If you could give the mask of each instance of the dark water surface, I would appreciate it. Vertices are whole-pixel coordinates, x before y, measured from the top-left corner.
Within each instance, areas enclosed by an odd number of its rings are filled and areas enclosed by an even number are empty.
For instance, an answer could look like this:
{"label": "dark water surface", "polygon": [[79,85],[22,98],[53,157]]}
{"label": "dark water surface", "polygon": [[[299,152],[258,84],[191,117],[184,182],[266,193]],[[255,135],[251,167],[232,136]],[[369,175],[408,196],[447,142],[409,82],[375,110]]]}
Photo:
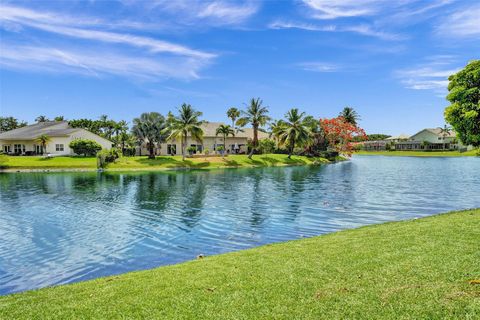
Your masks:
{"label": "dark water surface", "polygon": [[319,167],[300,167],[156,173],[54,173],[42,174],[30,173],[0,174],[0,294],[4,294],[147,268],[193,259],[199,254],[209,255],[252,247],[268,243],[322,234],[342,229],[389,221],[413,218],[456,209],[480,207],[480,158],[433,158],[358,156],[347,162]]}

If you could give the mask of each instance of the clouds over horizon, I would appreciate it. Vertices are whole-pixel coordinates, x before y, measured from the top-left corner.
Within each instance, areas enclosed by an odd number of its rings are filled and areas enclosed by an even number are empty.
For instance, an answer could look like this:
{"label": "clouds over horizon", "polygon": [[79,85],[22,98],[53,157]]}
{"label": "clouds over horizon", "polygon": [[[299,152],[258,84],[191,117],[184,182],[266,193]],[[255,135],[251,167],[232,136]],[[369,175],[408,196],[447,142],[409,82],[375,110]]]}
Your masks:
{"label": "clouds over horizon", "polygon": [[[218,54],[213,52],[195,49],[156,37],[135,34],[121,30],[111,31],[111,29],[129,29],[134,26],[133,31],[149,31],[153,24],[131,21],[108,21],[96,16],[74,16],[59,12],[38,10],[3,4],[0,8],[0,26],[8,37],[2,37],[2,51],[0,57],[0,66],[8,69],[80,74],[99,77],[105,74],[109,74],[153,80],[167,78],[192,79],[200,78],[199,71],[211,64]],[[197,15],[198,19],[214,19],[216,24],[225,21],[229,23],[239,23],[256,12],[257,7],[248,2],[245,6],[235,5],[222,1],[197,2],[198,8]],[[163,9],[167,10],[182,9],[176,1],[176,9],[171,5]],[[71,38],[84,40],[72,45]],[[46,37],[42,33],[59,35]],[[103,50],[102,55],[97,51],[99,47]],[[162,5],[159,1],[156,5]]]}
{"label": "clouds over horizon", "polygon": [[[0,55],[0,67],[13,70],[65,73],[77,73],[82,75],[100,77],[107,75],[148,80],[180,79],[185,80],[204,78],[203,72],[218,61],[224,51],[202,38],[208,33],[209,28],[216,30],[235,30],[239,32],[281,32],[287,29],[297,30],[297,32],[330,34],[341,33],[348,37],[357,37],[362,41],[371,41],[365,46],[356,46],[358,51],[369,46],[383,49],[378,51],[387,54],[392,42],[401,43],[407,53],[415,34],[405,30],[406,26],[428,20],[428,35],[433,37],[471,39],[480,34],[480,25],[477,20],[480,13],[480,6],[464,3],[452,8],[453,0],[438,0],[427,2],[416,0],[406,0],[396,3],[389,3],[379,0],[347,0],[336,2],[325,0],[307,0],[289,3],[289,10],[270,16],[264,16],[256,21],[253,17],[260,15],[267,4],[251,0],[242,1],[218,0],[180,0],[176,1],[160,0],[145,1],[131,0],[116,1],[117,9],[97,12],[90,10],[78,12],[71,8],[55,7],[46,9],[37,3],[30,7],[8,2],[0,6],[0,29],[3,49]],[[328,63],[296,61],[295,65],[305,71],[334,72],[349,67],[339,58]],[[415,81],[409,78],[407,72],[401,80],[412,88],[433,88],[444,84],[435,80]],[[92,2],[87,7],[95,7],[98,3]],[[208,44],[208,48],[198,48]]]}
{"label": "clouds over horizon", "polygon": [[416,90],[431,90],[443,97],[446,94],[449,81],[448,80],[449,76],[459,71],[463,67],[456,56],[440,55],[442,56],[433,56],[425,58],[423,62],[409,68],[401,69],[394,72],[394,77],[398,78],[405,87],[406,88]]}

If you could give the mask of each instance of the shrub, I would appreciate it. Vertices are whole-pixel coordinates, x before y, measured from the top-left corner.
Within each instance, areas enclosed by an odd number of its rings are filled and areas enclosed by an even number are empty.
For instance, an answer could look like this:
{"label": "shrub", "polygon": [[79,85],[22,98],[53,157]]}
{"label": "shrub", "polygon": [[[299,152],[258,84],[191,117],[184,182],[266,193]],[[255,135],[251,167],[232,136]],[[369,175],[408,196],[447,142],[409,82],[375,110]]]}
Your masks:
{"label": "shrub", "polygon": [[197,151],[197,148],[195,146],[191,146],[186,149],[189,154],[191,155]]}
{"label": "shrub", "polygon": [[204,154],[207,155],[211,154],[210,153],[210,150],[207,148],[204,149]]}
{"label": "shrub", "polygon": [[100,144],[93,140],[83,139],[76,139],[72,141],[71,141],[69,145],[69,146],[76,154],[81,155],[88,156],[86,155],[92,156],[96,155],[98,151],[100,151],[102,148]]}
{"label": "shrub", "polygon": [[108,163],[112,163],[121,156],[120,155],[120,154],[116,148],[111,148],[113,149],[107,150],[103,149],[97,153],[97,168],[104,168],[106,167]]}
{"label": "shrub", "polygon": [[275,141],[271,139],[266,138],[259,141],[259,149],[262,154],[264,154],[273,153],[275,150]]}

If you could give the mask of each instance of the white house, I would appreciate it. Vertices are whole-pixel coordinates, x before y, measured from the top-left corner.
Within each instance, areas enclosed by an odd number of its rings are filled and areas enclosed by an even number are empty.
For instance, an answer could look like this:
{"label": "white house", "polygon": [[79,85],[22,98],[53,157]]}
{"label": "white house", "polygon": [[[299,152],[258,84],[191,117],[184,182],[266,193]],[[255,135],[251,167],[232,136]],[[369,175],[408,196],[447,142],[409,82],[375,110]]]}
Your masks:
{"label": "white house", "polygon": [[456,133],[453,131],[446,132],[441,128],[427,128],[422,130],[405,140],[395,141],[395,150],[455,150],[465,148],[456,137]]}
{"label": "white house", "polygon": [[[75,153],[69,148],[69,144],[72,140],[79,139],[86,139],[93,140],[100,144],[104,150],[112,148],[112,142],[91,132],[84,129],[70,127],[66,121],[49,121],[47,122],[42,122],[0,133],[0,143],[1,149],[5,154],[20,155],[35,155],[48,153],[53,156],[58,155],[72,155]],[[50,140],[46,145],[46,150],[42,150],[42,145],[36,140],[43,135],[49,136]]]}
{"label": "white house", "polygon": [[[225,124],[220,122],[209,122],[202,124],[203,136],[203,141],[197,141],[188,136],[187,139],[187,148],[191,146],[196,147],[198,153],[203,153],[207,150],[212,153],[220,146],[224,146],[223,135],[216,135],[216,131],[219,126]],[[242,131],[235,132],[235,136],[228,136],[225,141],[226,151],[228,153],[247,153],[247,141],[253,139],[253,128],[243,128]],[[180,139],[168,141],[159,145],[155,146],[155,155],[181,155],[181,143]],[[136,155],[148,155],[148,150],[145,144],[141,148],[137,146]],[[258,131],[258,139],[261,140],[269,137],[268,133]]]}

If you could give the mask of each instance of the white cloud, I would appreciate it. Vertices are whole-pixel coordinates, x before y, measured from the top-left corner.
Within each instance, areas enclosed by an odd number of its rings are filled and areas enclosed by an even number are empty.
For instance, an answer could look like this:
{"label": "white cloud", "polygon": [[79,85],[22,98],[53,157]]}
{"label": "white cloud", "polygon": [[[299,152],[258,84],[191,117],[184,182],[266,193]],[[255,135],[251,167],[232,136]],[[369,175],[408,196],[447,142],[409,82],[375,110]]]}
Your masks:
{"label": "white cloud", "polygon": [[438,93],[445,93],[449,82],[447,77],[459,71],[462,68],[453,66],[453,61],[451,56],[442,56],[440,55],[427,58],[424,64],[415,66],[411,68],[404,69],[396,71],[394,74],[406,88],[417,90],[432,90]]}
{"label": "white cloud", "polygon": [[[89,75],[98,76],[102,73],[148,79],[167,77],[184,78],[198,78],[198,71],[210,64],[217,55],[212,53],[194,49],[167,41],[145,36],[100,30],[106,27],[101,20],[91,17],[74,17],[52,12],[41,12],[23,8],[8,6],[1,6],[0,11],[0,27],[9,32],[15,32],[21,34],[15,37],[19,39],[26,33],[29,45],[22,45],[19,41],[3,40],[0,58],[0,64],[5,68],[57,72],[75,72]],[[68,39],[53,37],[36,36],[30,29],[34,29],[71,38],[86,40],[81,42],[73,42]],[[103,52],[97,51],[100,45]]]}
{"label": "white cloud", "polygon": [[155,10],[166,12],[176,18],[176,23],[190,25],[201,21],[203,25],[233,25],[242,23],[258,12],[261,3],[257,1],[242,1],[206,0],[178,0],[174,1],[168,0],[157,0],[152,2],[140,2],[141,4],[149,6]]}
{"label": "white cloud", "polygon": [[319,25],[310,23],[306,23],[288,22],[279,20],[274,22],[270,23],[269,28],[274,29],[298,29],[310,31],[329,32],[347,32],[360,34],[365,36],[369,36],[379,38],[385,40],[401,40],[405,38],[405,37],[397,34],[380,31],[373,29],[371,26],[363,24],[361,25],[336,25],[332,24],[328,25]]}
{"label": "white cloud", "polygon": [[18,70],[50,72],[53,73],[76,73],[88,76],[100,77],[104,74],[114,75],[146,80],[154,80],[164,78],[180,78],[187,79],[198,78],[198,71],[205,65],[196,59],[188,58],[171,57],[165,58],[136,56],[119,53],[109,53],[100,55],[94,49],[86,50],[74,50],[66,48],[50,47],[41,47],[4,44],[0,57],[0,66]]}
{"label": "white cloud", "polygon": [[323,0],[303,0],[304,4],[313,11],[312,17],[319,19],[332,19],[348,17],[352,17],[372,15],[380,11],[381,7],[387,3],[382,0],[365,0],[361,1],[357,0],[343,0],[339,1]]}
{"label": "white cloud", "polygon": [[339,71],[341,69],[340,65],[323,62],[303,62],[305,63],[301,63],[297,64],[297,66],[304,70],[308,71],[326,73]]}
{"label": "white cloud", "polygon": [[436,33],[441,36],[454,37],[480,37],[480,5],[471,7],[466,7],[461,10],[457,11],[450,15],[445,18],[436,28]]}

